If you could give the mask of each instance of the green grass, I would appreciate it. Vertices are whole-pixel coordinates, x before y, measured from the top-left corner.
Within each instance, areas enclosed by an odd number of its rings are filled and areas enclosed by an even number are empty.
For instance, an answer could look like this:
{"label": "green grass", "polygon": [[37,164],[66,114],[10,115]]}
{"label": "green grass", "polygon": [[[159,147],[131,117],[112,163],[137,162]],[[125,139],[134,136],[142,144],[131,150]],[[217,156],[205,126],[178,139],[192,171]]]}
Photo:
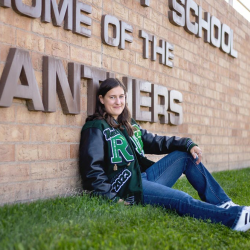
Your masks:
{"label": "green grass", "polygon": [[[205,222],[189,217],[180,217],[175,212],[167,211],[159,207],[145,206],[136,206],[130,207],[119,204],[111,204],[107,201],[96,198],[90,199],[87,195],[79,197],[59,198],[51,200],[39,201],[27,204],[6,205],[0,208],[0,249],[17,249],[21,250],[32,249],[111,249],[189,249],[217,249],[221,250],[226,249],[250,249],[250,231],[246,232],[236,232],[222,225]],[[229,195],[233,198],[234,202],[244,205],[250,205],[249,185],[250,168],[241,170],[221,172],[213,174]],[[198,199],[197,195],[185,178],[181,178],[174,187],[187,192]]]}

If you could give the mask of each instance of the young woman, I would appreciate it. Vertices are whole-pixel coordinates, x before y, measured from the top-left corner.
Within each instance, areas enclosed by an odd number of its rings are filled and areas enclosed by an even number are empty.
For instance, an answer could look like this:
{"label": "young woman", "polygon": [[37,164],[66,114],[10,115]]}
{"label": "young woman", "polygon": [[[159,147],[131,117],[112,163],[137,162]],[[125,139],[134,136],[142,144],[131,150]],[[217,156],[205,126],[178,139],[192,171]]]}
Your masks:
{"label": "young woman", "polygon": [[[81,133],[79,169],[82,179],[83,188],[90,191],[94,195],[99,195],[116,202],[122,202],[127,205],[137,203],[159,205],[165,208],[174,210],[180,215],[188,215],[200,219],[209,219],[215,223],[221,223],[237,231],[247,231],[250,227],[250,207],[245,207],[234,204],[201,162],[202,158],[202,150],[189,138],[183,138],[154,135],[143,129],[130,117],[130,113],[126,105],[125,86],[117,79],[109,78],[101,84],[97,94],[95,114],[88,117]],[[188,180],[197,191],[202,201],[194,199],[186,193],[171,188],[182,174],[185,174]],[[169,154],[155,163],[146,158],[144,154]]]}

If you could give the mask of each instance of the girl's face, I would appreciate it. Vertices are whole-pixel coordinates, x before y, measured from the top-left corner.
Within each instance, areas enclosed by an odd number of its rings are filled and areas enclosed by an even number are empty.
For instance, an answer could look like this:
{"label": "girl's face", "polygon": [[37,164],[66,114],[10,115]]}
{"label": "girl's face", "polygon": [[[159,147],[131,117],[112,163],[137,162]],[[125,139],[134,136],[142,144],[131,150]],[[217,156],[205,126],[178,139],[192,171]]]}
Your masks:
{"label": "girl's face", "polygon": [[125,98],[125,94],[123,88],[119,86],[116,87],[108,91],[104,97],[101,95],[99,95],[100,102],[105,106],[105,108],[106,112],[116,119],[118,118],[118,117],[122,112],[125,106],[125,102],[126,102]]}

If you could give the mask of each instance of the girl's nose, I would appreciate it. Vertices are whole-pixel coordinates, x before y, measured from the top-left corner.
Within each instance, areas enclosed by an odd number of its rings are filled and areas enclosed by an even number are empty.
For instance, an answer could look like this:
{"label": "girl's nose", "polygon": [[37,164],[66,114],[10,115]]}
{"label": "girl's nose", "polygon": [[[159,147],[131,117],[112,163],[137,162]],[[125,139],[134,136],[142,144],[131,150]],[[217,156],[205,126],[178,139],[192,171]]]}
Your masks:
{"label": "girl's nose", "polygon": [[121,102],[120,98],[118,96],[116,99],[116,104],[120,104]]}

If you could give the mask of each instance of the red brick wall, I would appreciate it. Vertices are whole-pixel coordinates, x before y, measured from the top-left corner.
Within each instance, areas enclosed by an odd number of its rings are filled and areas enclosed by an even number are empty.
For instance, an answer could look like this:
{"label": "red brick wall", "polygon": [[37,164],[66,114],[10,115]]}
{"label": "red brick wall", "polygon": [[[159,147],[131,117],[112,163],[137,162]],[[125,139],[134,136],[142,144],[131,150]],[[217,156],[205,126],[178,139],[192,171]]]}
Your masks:
{"label": "red brick wall", "polygon": [[[235,59],[192,35],[188,34],[183,28],[175,26],[168,21],[168,0],[158,0],[150,1],[150,7],[146,8],[141,6],[139,0],[81,0],[92,6],[92,15],[91,38],[84,37],[54,26],[50,23],[42,23],[40,19],[34,19],[19,15],[10,8],[0,8],[0,71],[1,75],[10,48],[19,48],[29,51],[40,91],[42,94],[42,56],[53,56],[62,60],[67,71],[67,62],[78,62],[83,64],[105,69],[116,74],[118,78],[126,76],[150,81],[154,84],[165,85],[169,90],[175,89],[181,92],[184,100],[182,104],[184,116],[184,123],[179,126],[171,126],[165,124],[142,122],[142,126],[155,133],[191,137],[203,150],[204,157],[203,161],[209,169],[213,171],[250,167],[250,110],[249,106],[250,96],[250,60],[250,23],[223,0],[194,0],[197,4],[234,30],[234,47],[238,52],[238,58]],[[87,100],[87,88],[86,80],[82,80],[81,105],[81,115],[64,115],[58,99],[56,113],[30,112],[24,100],[14,99],[11,108],[0,108],[0,204],[27,201],[72,193],[80,184],[77,168],[79,138],[81,128],[86,118]],[[101,42],[101,17],[105,14],[110,14],[132,25],[134,41],[123,50],[105,45]],[[141,29],[157,37],[174,44],[174,68],[170,68],[149,59],[143,59],[143,41],[138,34]],[[156,161],[159,157],[149,156]]]}

